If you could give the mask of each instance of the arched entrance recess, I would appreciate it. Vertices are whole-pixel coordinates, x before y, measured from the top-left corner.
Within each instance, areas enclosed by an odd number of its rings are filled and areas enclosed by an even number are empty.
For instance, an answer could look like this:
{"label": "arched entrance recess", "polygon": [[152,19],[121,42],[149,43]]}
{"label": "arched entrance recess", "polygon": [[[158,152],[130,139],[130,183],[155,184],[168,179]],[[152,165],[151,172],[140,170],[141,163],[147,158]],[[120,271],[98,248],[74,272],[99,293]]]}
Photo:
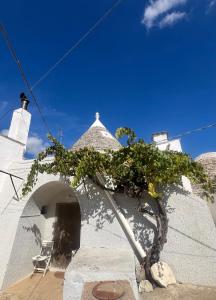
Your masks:
{"label": "arched entrance recess", "polygon": [[64,268],[66,268],[70,261],[72,251],[78,249],[80,245],[80,240],[81,218],[80,207],[76,195],[71,187],[59,181],[51,181],[39,187],[31,196],[26,204],[20,217],[18,226],[5,278],[5,283],[7,286],[7,281],[14,282],[22,278],[32,272],[33,268],[32,261],[32,257],[39,254],[41,244],[43,240],[54,240],[54,258],[52,262],[53,266]]}

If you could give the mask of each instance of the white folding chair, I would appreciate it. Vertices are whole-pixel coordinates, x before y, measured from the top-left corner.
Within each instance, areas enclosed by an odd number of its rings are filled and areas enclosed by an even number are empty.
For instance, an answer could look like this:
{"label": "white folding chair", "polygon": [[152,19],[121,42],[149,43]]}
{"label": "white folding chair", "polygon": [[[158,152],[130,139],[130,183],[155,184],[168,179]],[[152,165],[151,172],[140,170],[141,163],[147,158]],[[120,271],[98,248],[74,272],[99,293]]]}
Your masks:
{"label": "white folding chair", "polygon": [[44,277],[49,266],[52,254],[54,241],[43,241],[42,244],[40,255],[35,255],[37,256],[32,257],[32,261],[34,266],[33,274],[35,272],[43,272],[43,277]]}

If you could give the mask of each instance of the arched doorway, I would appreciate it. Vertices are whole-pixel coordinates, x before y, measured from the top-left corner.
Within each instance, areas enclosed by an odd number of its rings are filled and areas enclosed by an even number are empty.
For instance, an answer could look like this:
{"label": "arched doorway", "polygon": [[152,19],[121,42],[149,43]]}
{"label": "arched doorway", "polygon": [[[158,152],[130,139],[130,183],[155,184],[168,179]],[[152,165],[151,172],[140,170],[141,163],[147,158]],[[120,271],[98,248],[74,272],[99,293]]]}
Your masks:
{"label": "arched doorway", "polygon": [[81,216],[79,203],[74,191],[70,186],[58,181],[52,181],[40,186],[31,196],[25,206],[20,217],[13,246],[4,280],[5,284],[14,282],[31,273],[33,269],[32,261],[32,257],[40,253],[41,244],[43,240],[54,240],[54,254],[53,265],[63,269],[66,268],[70,261],[72,252],[73,251],[78,249],[80,244]]}

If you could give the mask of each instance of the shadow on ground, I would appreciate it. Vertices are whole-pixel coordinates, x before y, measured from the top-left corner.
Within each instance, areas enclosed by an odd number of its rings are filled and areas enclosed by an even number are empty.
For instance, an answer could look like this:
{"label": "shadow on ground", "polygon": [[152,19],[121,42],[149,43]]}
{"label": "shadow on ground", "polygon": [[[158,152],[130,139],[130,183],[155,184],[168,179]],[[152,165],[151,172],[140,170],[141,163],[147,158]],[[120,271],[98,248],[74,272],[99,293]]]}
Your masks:
{"label": "shadow on ground", "polygon": [[42,274],[36,273],[15,284],[11,286],[0,294],[0,300],[55,300],[63,300],[63,290],[64,272],[48,272],[44,278]]}

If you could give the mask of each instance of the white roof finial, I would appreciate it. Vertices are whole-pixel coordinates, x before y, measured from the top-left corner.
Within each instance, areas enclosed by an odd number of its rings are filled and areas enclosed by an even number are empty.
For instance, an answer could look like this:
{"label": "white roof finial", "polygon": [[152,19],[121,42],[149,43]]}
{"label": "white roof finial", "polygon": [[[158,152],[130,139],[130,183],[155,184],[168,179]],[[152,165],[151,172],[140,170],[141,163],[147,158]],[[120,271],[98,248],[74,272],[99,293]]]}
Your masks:
{"label": "white roof finial", "polygon": [[102,124],[100,120],[100,116],[99,112],[96,112],[95,116],[96,120],[95,121],[91,126],[92,127],[101,127],[105,128],[103,124]]}

